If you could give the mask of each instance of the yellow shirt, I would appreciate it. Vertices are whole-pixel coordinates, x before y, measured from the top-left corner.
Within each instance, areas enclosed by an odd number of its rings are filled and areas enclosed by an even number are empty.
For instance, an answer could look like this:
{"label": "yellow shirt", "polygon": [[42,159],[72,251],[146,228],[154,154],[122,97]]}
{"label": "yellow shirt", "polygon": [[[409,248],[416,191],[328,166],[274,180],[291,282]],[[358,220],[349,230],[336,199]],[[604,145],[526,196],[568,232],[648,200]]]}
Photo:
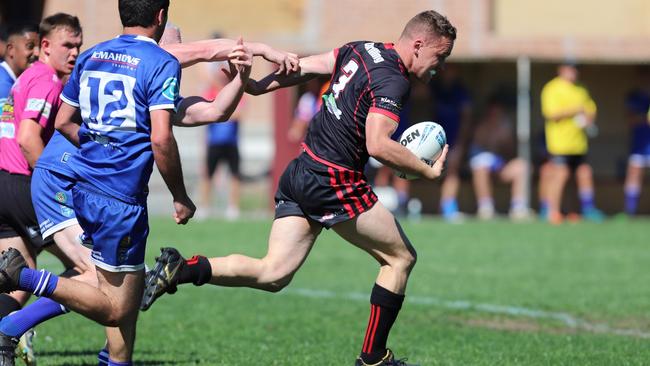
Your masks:
{"label": "yellow shirt", "polygon": [[582,155],[587,153],[588,147],[587,136],[583,129],[576,120],[575,116],[558,120],[549,120],[550,116],[564,113],[582,108],[587,115],[595,116],[596,110],[595,102],[591,98],[587,90],[583,87],[572,83],[559,77],[556,77],[547,83],[542,90],[541,97],[541,104],[542,112],[546,120],[545,127],[547,150],[553,155]]}

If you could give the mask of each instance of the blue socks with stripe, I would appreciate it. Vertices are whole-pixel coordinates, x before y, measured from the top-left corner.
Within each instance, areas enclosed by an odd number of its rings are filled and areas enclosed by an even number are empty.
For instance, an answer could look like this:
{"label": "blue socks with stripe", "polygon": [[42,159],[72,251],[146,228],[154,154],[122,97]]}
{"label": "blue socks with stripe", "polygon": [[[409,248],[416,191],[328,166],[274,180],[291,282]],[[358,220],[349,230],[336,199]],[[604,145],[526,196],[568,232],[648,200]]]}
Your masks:
{"label": "blue socks with stripe", "polygon": [[34,302],[21,310],[4,317],[0,321],[0,332],[6,335],[18,338],[23,335],[26,331],[43,322],[54,317],[67,313],[68,311],[65,307],[48,298],[39,298]]}
{"label": "blue socks with stripe", "polygon": [[23,268],[20,274],[19,285],[22,290],[32,292],[34,295],[39,296],[49,297],[54,291],[58,282],[58,276],[47,270],[37,270],[29,268]]}

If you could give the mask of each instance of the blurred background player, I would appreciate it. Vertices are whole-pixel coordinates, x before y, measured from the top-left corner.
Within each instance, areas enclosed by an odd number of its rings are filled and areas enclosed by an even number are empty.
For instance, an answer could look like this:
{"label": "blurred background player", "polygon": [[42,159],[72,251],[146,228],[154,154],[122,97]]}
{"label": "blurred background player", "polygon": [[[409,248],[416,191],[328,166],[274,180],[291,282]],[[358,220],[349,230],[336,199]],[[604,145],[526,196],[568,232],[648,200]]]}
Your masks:
{"label": "blurred background player", "polygon": [[4,59],[6,50],[7,40],[8,35],[7,32],[7,28],[5,24],[0,24],[0,62]]}
{"label": "blurred background player", "polygon": [[473,130],[473,137],[469,153],[469,161],[472,172],[472,179],[478,206],[477,215],[480,219],[490,219],[494,217],[495,211],[491,179],[492,174],[496,174],[502,182],[511,184],[511,194],[509,215],[512,220],[520,220],[529,218],[531,212],[525,203],[525,183],[528,167],[523,159],[516,157],[516,138],[513,120],[508,109],[510,104],[504,95],[495,94],[489,99],[485,116],[480,120]]}
{"label": "blurred background player", "polygon": [[626,113],[626,117],[630,131],[630,153],[627,166],[627,170],[624,187],[625,203],[625,213],[628,215],[636,215],[643,179],[643,169],[650,167],[650,66],[647,65],[639,67],[637,80],[638,86],[628,94],[625,100]]}
{"label": "blurred background player", "polygon": [[578,77],[578,70],[573,62],[567,62],[557,67],[557,76],[543,86],[541,97],[541,110],[546,120],[545,125],[546,142],[548,151],[551,156],[552,169],[548,179],[546,190],[549,209],[549,222],[556,224],[562,222],[561,205],[563,192],[570,173],[575,173],[583,218],[592,221],[603,221],[604,215],[595,207],[594,198],[593,172],[587,161],[588,143],[587,130],[593,131],[595,127],[596,105],[585,87],[577,83]]}
{"label": "blurred background player", "polygon": [[304,84],[305,88],[304,92],[300,96],[294,113],[294,117],[287,133],[287,139],[293,143],[299,143],[303,141],[305,137],[311,120],[320,108],[322,99],[323,90],[322,89],[323,84],[318,77],[309,81]]}
{"label": "blurred background player", "polygon": [[34,24],[26,24],[13,26],[3,30],[3,36],[5,40],[5,44],[0,46],[4,47],[4,59],[0,64],[0,114],[4,104],[17,77],[32,63],[37,60],[38,56],[39,46],[38,25]]}
{"label": "blurred background player", "polygon": [[455,222],[462,221],[463,216],[459,209],[457,199],[460,187],[460,171],[466,155],[469,141],[471,135],[469,131],[470,127],[472,103],[470,95],[459,74],[458,65],[448,64],[440,72],[439,77],[434,79],[430,84],[430,88],[433,113],[433,121],[438,123],[444,128],[450,148],[447,160],[447,165],[441,188],[440,207],[443,218],[449,222]]}
{"label": "blurred background player", "polygon": [[[212,198],[213,187],[217,182],[215,174],[219,165],[225,162],[228,166],[228,195],[225,213],[226,219],[231,220],[237,219],[240,214],[240,187],[241,183],[240,166],[239,133],[239,123],[246,103],[243,97],[227,122],[208,124],[207,128],[205,159],[205,164],[201,170],[199,186],[200,190],[200,203],[196,218],[201,219],[209,217],[212,212]],[[228,67],[228,62],[220,62],[207,65],[209,74],[209,86],[202,96],[208,100],[214,100],[224,86],[230,82],[229,77],[221,70]],[[220,35],[213,35],[214,38],[221,38]]]}

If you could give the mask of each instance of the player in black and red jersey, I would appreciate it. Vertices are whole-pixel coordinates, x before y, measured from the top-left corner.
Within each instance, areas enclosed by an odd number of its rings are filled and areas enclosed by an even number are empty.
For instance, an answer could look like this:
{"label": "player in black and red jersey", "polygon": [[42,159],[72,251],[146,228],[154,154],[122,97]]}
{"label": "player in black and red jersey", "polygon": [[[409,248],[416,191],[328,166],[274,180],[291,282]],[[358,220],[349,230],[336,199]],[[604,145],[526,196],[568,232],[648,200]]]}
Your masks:
{"label": "player in black and red jersey", "polygon": [[362,172],[370,156],[395,169],[427,179],[440,177],[448,147],[432,167],[421,161],[407,149],[390,138],[399,124],[399,113],[409,92],[411,78],[427,82],[450,54],[456,35],[456,30],[445,17],[434,11],[424,11],[408,21],[396,45],[364,41],[352,42],[328,53],[302,58],[300,62],[301,72],[293,75],[271,74],[261,81],[249,83],[248,92],[259,94],[296,84],[322,74],[332,74],[332,82],[324,97],[323,105],[311,122],[301,155],[289,164],[281,178],[275,198],[276,205],[275,218],[270,235],[267,254],[262,260],[239,255],[208,259],[199,255],[185,261],[175,249],[164,247],[153,271],[148,274],[142,309],[147,309],[156,298],[166,292],[175,292],[177,284],[186,283],[249,287],[276,292],[287,286],[307,256],[323,227],[332,229],[343,238],[367,252],[379,262],[380,270],[371,294],[371,313],[361,354],[355,365],[407,365],[403,361],[395,360],[391,351],[385,347],[388,335],[402,305],[408,277],[416,261],[416,253],[393,216],[377,199]]}

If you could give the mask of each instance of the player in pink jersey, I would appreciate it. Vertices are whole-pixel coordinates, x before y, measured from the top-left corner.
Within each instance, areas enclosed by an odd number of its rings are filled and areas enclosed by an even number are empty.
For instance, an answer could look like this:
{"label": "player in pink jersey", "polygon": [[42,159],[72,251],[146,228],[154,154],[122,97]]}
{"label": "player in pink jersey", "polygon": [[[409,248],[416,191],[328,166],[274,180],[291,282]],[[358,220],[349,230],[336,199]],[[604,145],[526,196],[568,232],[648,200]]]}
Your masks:
{"label": "player in pink jersey", "polygon": [[[0,251],[13,247],[24,254],[30,267],[34,267],[36,254],[43,246],[52,243],[42,239],[31,199],[31,176],[33,167],[54,130],[54,121],[60,102],[59,96],[63,86],[61,79],[72,71],[82,42],[80,25],[77,18],[66,14],[59,13],[44,19],[39,26],[40,46],[39,59],[17,79],[5,104],[0,119],[2,123],[2,133],[0,139],[0,197],[12,197],[0,201]],[[17,291],[7,295],[0,296],[0,315],[19,309],[29,297],[29,293]],[[66,267],[71,268],[66,261]]]}

